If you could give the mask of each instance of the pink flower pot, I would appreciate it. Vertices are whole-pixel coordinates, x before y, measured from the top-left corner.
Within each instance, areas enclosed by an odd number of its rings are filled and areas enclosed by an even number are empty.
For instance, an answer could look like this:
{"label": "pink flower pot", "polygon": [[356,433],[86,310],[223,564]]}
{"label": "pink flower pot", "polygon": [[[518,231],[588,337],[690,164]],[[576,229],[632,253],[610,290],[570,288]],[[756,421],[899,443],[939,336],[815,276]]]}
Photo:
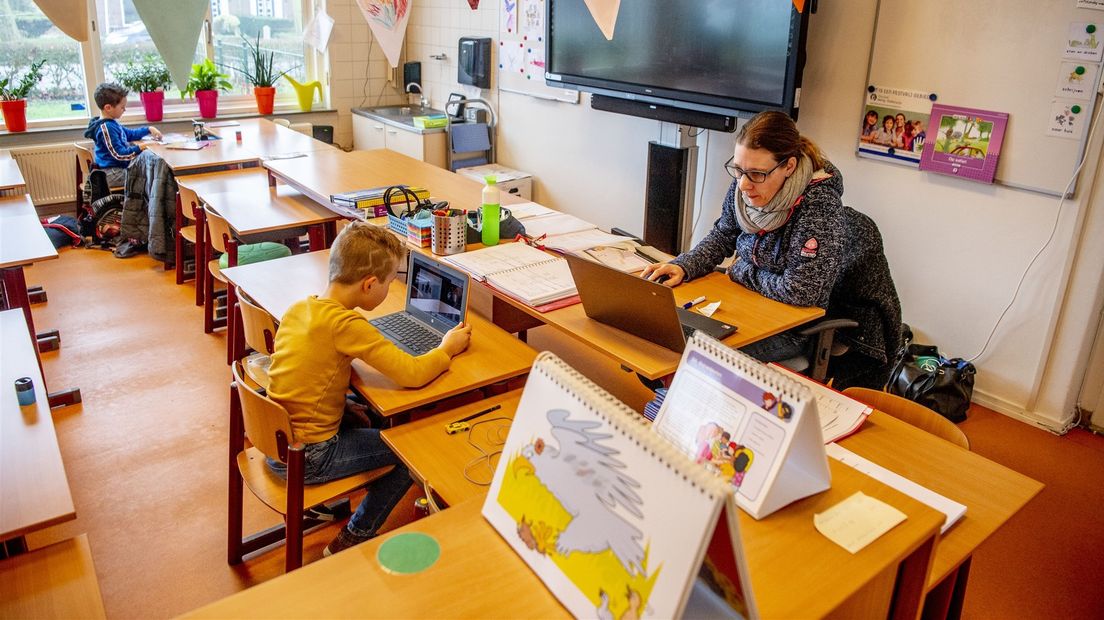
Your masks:
{"label": "pink flower pot", "polygon": [[195,95],[199,105],[199,109],[201,118],[208,119],[216,118],[217,114],[218,90],[201,90],[196,92]]}
{"label": "pink flower pot", "polygon": [[141,92],[140,95],[145,115],[146,120],[150,122],[157,122],[162,120],[163,116],[164,91],[154,91],[152,92]]}
{"label": "pink flower pot", "polygon": [[21,132],[26,131],[26,111],[27,103],[25,99],[21,99],[10,101],[0,101],[0,111],[3,117],[5,125],[5,129],[9,132]]}

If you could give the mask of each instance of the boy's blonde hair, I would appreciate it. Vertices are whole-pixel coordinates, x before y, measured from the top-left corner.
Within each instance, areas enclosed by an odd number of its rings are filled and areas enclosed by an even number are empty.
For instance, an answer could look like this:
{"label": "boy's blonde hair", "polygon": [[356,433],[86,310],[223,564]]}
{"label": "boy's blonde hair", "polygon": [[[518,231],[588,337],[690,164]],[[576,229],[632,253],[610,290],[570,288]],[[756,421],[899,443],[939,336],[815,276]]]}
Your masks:
{"label": "boy's blonde hair", "polygon": [[405,245],[387,229],[361,221],[352,221],[337,236],[330,251],[329,266],[329,281],[344,284],[356,284],[371,275],[382,281],[390,275],[400,261],[404,260],[407,251]]}

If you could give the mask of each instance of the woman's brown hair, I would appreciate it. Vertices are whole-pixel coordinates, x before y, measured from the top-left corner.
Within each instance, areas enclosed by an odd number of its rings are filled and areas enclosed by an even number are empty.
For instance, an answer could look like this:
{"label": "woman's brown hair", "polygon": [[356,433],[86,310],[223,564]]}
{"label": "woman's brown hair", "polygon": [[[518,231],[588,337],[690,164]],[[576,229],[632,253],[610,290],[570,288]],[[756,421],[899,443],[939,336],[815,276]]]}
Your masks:
{"label": "woman's brown hair", "polygon": [[792,157],[798,157],[803,154],[809,157],[814,171],[825,167],[826,161],[819,147],[808,138],[800,134],[793,120],[781,111],[772,110],[759,113],[742,125],[736,135],[736,143],[750,149],[762,149],[770,152],[778,163]]}

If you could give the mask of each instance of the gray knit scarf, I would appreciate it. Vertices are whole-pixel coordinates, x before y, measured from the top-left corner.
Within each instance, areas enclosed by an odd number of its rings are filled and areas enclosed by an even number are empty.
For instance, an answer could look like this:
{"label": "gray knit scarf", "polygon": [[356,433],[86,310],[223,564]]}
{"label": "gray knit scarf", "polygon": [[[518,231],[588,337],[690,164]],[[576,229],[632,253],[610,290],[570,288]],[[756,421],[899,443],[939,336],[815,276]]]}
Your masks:
{"label": "gray knit scarf", "polygon": [[782,226],[788,220],[792,206],[804,192],[813,176],[812,163],[808,156],[802,155],[794,172],[785,182],[768,204],[761,208],[745,204],[741,192],[737,186],[735,193],[737,219],[742,230],[752,235],[762,231],[769,232]]}

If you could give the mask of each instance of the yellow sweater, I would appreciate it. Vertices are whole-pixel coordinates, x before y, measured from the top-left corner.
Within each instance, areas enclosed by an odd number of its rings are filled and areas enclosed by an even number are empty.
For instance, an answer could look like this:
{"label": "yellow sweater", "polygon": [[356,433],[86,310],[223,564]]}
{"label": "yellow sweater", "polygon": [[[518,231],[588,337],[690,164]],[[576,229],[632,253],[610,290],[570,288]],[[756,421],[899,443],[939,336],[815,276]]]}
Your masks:
{"label": "yellow sweater", "polygon": [[353,359],[361,359],[403,387],[419,387],[431,381],[449,367],[451,358],[440,348],[416,357],[403,351],[388,340],[357,311],[348,309],[336,301],[312,296],[293,305],[281,320],[275,339],[270,372],[269,396],[284,406],[290,415],[292,429],[298,442],[315,443],[327,440],[336,434],[342,418]]}

